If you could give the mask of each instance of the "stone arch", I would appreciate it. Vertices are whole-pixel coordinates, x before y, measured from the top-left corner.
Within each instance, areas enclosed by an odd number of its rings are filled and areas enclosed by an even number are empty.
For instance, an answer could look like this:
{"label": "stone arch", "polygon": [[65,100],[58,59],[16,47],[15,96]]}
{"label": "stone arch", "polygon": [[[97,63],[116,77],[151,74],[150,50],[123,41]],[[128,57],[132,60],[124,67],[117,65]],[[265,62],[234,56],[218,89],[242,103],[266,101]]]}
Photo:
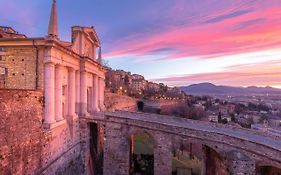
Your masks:
{"label": "stone arch", "polygon": [[225,160],[217,151],[206,145],[203,145],[203,154],[202,167],[201,174],[212,175],[230,175],[230,174],[226,165],[226,161]]}
{"label": "stone arch", "polygon": [[172,174],[201,174],[202,160],[202,144],[197,142],[193,139],[181,137],[182,136],[176,136],[176,135],[172,137]]}
{"label": "stone arch", "polygon": [[153,138],[154,143],[154,147],[156,147],[158,145],[157,142],[158,144],[157,139],[157,135],[152,130],[140,128],[132,127],[130,127],[128,132],[129,138],[129,140],[131,140],[131,136],[137,134],[143,133],[147,134]]}
{"label": "stone arch", "polygon": [[281,169],[273,166],[267,165],[263,165],[265,166],[261,166],[257,167],[256,172],[257,175],[265,175],[263,174],[270,175],[281,175]]}
{"label": "stone arch", "polygon": [[142,174],[146,174],[149,175],[154,173],[154,164],[155,144],[155,140],[153,135],[149,132],[145,130],[139,129],[131,131],[130,136],[130,174],[138,173]]}

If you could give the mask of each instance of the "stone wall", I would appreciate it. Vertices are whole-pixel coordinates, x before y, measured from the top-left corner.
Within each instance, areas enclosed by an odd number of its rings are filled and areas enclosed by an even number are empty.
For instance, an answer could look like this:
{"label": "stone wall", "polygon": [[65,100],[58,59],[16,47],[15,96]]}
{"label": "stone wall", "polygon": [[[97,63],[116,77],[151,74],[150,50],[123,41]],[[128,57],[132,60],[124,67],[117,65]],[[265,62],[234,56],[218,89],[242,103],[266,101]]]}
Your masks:
{"label": "stone wall", "polygon": [[79,120],[70,121],[66,120],[66,122],[56,127],[51,130],[47,130],[42,127],[43,103],[43,97],[42,92],[36,91],[3,90],[2,90],[0,90],[0,141],[0,174],[10,175],[35,174],[74,174],[84,174],[84,163],[80,140]]}
{"label": "stone wall", "polygon": [[6,69],[5,76],[5,83],[4,88],[9,89],[27,89],[32,90],[36,89],[36,60],[37,56],[36,49],[33,47],[6,47],[5,49],[4,47],[5,56],[2,56],[2,60],[0,61],[0,65],[1,67]]}
{"label": "stone wall", "polygon": [[128,111],[136,111],[137,109],[137,99],[129,97],[129,96],[112,93],[106,92],[105,95],[105,106],[108,112],[109,111],[121,110]]}
{"label": "stone wall", "polygon": [[40,92],[20,91],[12,91],[0,90],[0,114],[1,118],[0,123],[0,174],[11,174],[15,175],[20,174],[32,174],[36,169],[40,168],[43,164],[41,157],[43,151],[44,143],[46,144],[50,137],[48,134],[45,135],[41,127],[42,125],[42,95]]}

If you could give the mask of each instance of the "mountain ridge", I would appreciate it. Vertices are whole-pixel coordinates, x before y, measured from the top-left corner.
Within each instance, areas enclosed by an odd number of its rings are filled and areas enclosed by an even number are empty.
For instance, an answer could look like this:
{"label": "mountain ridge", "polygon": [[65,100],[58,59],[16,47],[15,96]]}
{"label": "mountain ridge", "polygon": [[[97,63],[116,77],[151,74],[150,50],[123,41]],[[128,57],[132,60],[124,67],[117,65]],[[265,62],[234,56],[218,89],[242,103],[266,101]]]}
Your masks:
{"label": "mountain ridge", "polygon": [[183,86],[179,87],[181,90],[187,93],[192,94],[197,94],[208,95],[212,94],[223,95],[228,95],[239,94],[243,95],[252,94],[279,94],[281,93],[281,89],[274,88],[269,86],[263,87],[252,86],[246,87],[239,87],[220,85],[215,85],[211,83],[207,82],[203,82],[205,83],[194,84],[187,86]]}

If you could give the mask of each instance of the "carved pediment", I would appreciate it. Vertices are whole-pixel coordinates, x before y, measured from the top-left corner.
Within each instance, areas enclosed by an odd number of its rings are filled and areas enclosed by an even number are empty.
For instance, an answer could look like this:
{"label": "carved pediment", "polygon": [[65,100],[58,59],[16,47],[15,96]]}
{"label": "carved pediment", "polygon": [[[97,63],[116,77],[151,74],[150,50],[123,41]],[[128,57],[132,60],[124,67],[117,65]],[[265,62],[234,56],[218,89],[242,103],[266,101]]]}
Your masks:
{"label": "carved pediment", "polygon": [[96,48],[99,47],[100,47],[100,42],[95,30],[93,27],[85,27],[76,26],[72,27],[72,49],[76,52],[82,56],[84,56],[88,57],[92,59],[96,59],[97,57],[96,52]]}

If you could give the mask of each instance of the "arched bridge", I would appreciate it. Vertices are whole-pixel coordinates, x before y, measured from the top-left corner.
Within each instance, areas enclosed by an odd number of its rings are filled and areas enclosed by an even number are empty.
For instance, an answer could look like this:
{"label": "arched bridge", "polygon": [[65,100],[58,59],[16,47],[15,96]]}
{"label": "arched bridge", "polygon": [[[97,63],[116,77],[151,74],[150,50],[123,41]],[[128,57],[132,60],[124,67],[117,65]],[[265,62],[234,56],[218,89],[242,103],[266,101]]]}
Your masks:
{"label": "arched bridge", "polygon": [[213,123],[191,120],[176,117],[153,114],[126,112],[121,111],[110,113],[100,113],[94,117],[81,119],[89,123],[96,123],[104,128],[104,148],[103,173],[106,175],[118,174],[119,175],[126,175],[130,174],[130,160],[131,138],[132,134],[141,131],[148,133],[152,136],[156,143],[154,147],[154,174],[159,175],[172,174],[172,150],[181,143],[197,143],[203,145],[203,151],[204,153],[201,174],[263,174],[257,171],[262,167],[281,167],[281,137],[273,136],[254,130]]}

